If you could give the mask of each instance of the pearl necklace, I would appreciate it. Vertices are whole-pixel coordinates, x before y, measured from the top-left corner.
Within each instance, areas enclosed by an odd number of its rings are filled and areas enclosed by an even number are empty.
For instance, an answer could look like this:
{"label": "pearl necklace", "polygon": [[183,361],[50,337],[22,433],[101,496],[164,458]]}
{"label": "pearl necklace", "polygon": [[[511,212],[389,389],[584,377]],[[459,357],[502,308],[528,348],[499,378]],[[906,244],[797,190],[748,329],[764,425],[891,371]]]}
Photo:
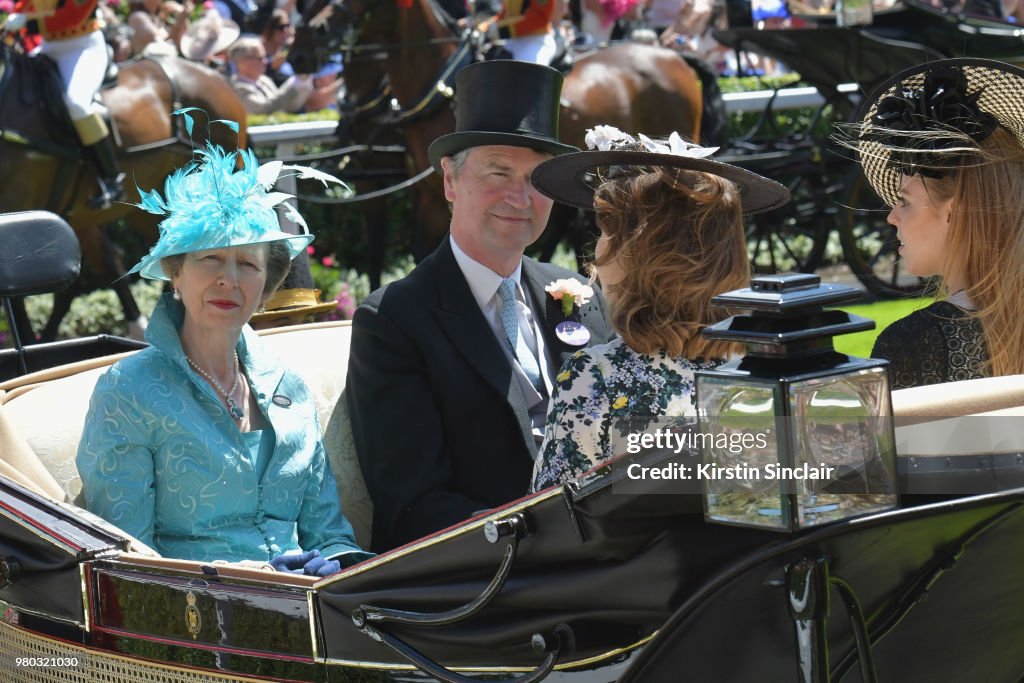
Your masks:
{"label": "pearl necklace", "polygon": [[186,359],[190,365],[225,397],[229,412],[235,420],[240,420],[244,418],[245,413],[243,408],[236,404],[232,397],[239,384],[240,375],[239,368],[239,358],[238,360],[237,350],[234,354],[234,380],[229,391],[225,391],[219,383],[188,356],[186,354]]}

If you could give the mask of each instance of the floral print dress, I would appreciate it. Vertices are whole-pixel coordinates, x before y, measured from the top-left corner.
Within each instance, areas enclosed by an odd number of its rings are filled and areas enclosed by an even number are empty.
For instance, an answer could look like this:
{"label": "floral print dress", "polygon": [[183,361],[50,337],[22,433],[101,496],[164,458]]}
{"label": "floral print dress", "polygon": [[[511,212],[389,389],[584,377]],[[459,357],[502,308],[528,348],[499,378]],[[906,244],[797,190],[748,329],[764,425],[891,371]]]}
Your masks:
{"label": "floral print dress", "polygon": [[535,468],[531,490],[536,491],[575,479],[589,470],[619,455],[613,448],[613,422],[616,418],[631,417],[631,428],[639,428],[635,420],[636,416],[667,417],[695,416],[694,370],[716,368],[723,359],[707,361],[668,356],[663,352],[652,355],[637,353],[618,338],[609,343],[581,350],[566,360],[555,380],[545,424],[545,436]]}

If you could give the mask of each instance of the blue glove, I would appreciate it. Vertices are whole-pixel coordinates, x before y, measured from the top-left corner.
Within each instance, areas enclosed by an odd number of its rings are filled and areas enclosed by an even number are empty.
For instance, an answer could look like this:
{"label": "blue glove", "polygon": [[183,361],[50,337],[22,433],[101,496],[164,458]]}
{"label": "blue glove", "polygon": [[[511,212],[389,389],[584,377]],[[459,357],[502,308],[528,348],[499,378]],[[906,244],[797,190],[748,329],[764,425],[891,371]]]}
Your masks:
{"label": "blue glove", "polygon": [[336,560],[328,560],[320,556],[318,549],[311,551],[316,554],[314,558],[309,561],[304,565],[303,570],[304,574],[312,576],[325,577],[341,571],[340,561]]}
{"label": "blue glove", "polygon": [[339,560],[327,560],[321,556],[319,550],[314,549],[301,554],[282,554],[272,559],[270,563],[275,570],[312,576],[325,577],[341,571],[341,566]]}
{"label": "blue glove", "polygon": [[269,563],[277,571],[303,574],[303,567],[313,559],[319,557],[319,550],[312,550],[307,552],[299,554],[282,554],[272,559]]}

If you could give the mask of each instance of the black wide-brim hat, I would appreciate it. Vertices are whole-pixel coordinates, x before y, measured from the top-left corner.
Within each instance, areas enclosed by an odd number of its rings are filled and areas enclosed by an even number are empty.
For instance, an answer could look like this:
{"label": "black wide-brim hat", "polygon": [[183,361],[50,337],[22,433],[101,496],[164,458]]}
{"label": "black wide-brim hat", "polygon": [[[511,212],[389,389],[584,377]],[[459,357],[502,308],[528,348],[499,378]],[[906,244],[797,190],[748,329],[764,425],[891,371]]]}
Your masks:
{"label": "black wide-brim hat", "polygon": [[[966,78],[966,96],[977,102],[977,108],[995,118],[999,125],[1011,132],[1024,147],[1024,70],[999,61],[971,58],[958,58],[928,62],[899,72],[877,88],[869,100],[870,104],[858,129],[858,150],[865,177],[879,196],[890,206],[897,204],[901,176],[904,170],[894,157],[894,148],[885,143],[886,132],[890,130],[876,119],[880,103],[887,98],[902,98],[906,92],[916,92],[923,89],[927,77],[938,70],[953,67],[961,70]],[[940,131],[945,122],[937,122],[930,130]],[[927,158],[926,152],[918,155]]]}
{"label": "black wide-brim hat", "polygon": [[789,189],[780,183],[739,167],[705,158],[686,157],[675,154],[633,150],[593,150],[566,154],[543,162],[536,167],[532,175],[532,184],[541,193],[557,201],[583,209],[594,210],[594,190],[602,183],[606,173],[598,174],[596,170],[617,167],[668,167],[710,173],[728,180],[736,185],[740,195],[743,213],[750,214],[771,210],[786,204],[790,198]]}
{"label": "black wide-brim hat", "polygon": [[579,151],[578,148],[558,142],[558,119],[563,76],[559,71],[542,65],[512,60],[491,60],[470,65],[456,75],[456,131],[436,139],[428,149],[429,161],[440,174],[440,159],[472,147],[494,145],[523,147],[557,155]]}

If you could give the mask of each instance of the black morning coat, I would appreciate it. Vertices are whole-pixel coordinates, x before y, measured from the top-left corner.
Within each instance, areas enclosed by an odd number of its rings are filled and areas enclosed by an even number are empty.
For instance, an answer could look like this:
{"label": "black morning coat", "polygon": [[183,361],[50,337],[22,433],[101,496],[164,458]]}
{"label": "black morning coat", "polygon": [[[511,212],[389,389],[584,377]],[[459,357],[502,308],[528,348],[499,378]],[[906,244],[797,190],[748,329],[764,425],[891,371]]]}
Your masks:
{"label": "black morning coat", "polygon": [[[407,277],[372,293],[355,313],[346,388],[357,454],[374,509],[372,547],[380,553],[459,522],[479,512],[525,496],[529,487],[537,448],[523,395],[505,354],[480,309],[456,261],[448,238]],[[524,258],[521,283],[534,303],[533,308],[555,371],[577,348],[558,340],[554,327],[565,319],[560,306],[543,288],[557,279],[581,276],[559,267]],[[598,292],[579,312],[578,320],[590,330],[589,346],[604,343],[614,336],[606,321],[604,298]]]}

